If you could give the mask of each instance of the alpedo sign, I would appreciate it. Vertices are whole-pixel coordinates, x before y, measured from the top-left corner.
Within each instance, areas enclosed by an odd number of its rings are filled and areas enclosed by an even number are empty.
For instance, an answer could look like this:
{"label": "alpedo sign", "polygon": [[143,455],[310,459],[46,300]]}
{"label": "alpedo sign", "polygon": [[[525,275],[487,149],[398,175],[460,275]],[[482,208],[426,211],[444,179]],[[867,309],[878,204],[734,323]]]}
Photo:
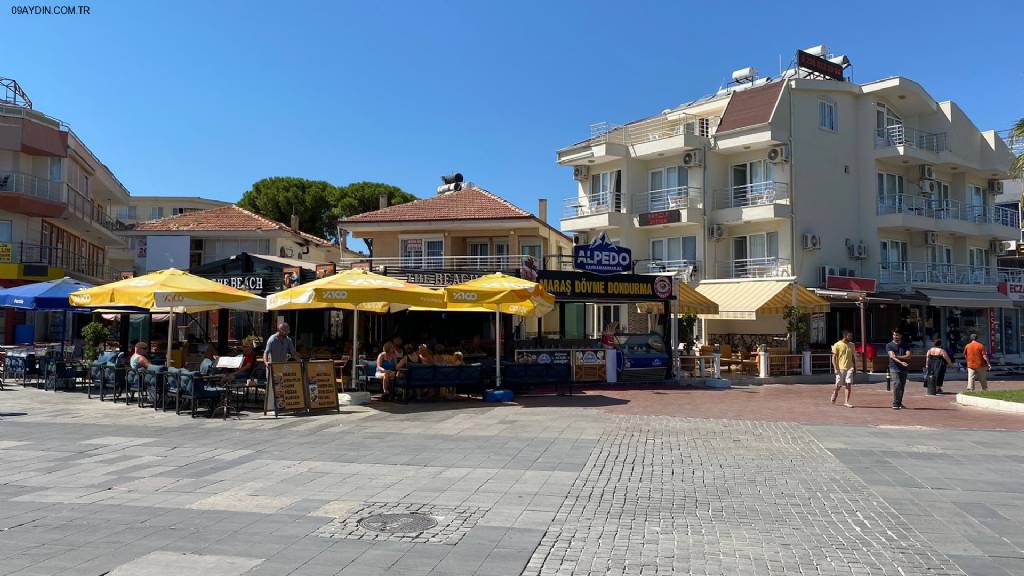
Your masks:
{"label": "alpedo sign", "polygon": [[573,249],[573,261],[575,269],[601,275],[608,275],[628,272],[632,270],[631,249],[617,246],[609,241],[605,233],[601,233],[594,241],[588,244],[576,245]]}

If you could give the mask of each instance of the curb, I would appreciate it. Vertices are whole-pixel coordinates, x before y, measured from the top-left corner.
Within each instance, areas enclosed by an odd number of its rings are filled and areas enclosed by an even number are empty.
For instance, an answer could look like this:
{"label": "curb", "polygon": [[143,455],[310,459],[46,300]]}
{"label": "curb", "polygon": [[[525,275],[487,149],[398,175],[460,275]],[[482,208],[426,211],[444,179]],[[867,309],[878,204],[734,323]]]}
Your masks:
{"label": "curb", "polygon": [[1020,403],[966,395],[959,392],[956,397],[956,402],[961,405],[981,408],[996,411],[1024,414],[1024,403]]}

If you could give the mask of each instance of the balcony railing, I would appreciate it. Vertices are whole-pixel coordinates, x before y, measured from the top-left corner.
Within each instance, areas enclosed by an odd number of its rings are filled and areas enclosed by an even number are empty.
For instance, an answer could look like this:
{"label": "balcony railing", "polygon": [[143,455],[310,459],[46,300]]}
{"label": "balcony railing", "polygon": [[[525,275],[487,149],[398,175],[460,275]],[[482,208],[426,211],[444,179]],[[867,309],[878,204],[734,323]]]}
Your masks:
{"label": "balcony railing", "polygon": [[[503,256],[416,256],[343,259],[338,262],[339,269],[362,268],[371,268],[375,270],[387,269],[416,270],[484,271],[504,271],[517,270],[522,266],[525,256],[519,255],[507,255]],[[535,261],[536,268],[542,268],[544,264],[540,261]]]}
{"label": "balcony railing", "polygon": [[565,199],[563,210],[563,218],[572,218],[612,212],[613,211],[617,212],[621,211],[621,194],[604,192],[580,196],[575,196]]}
{"label": "balcony railing", "polygon": [[877,206],[879,215],[900,213],[916,215],[941,220],[960,220],[975,223],[990,223],[1010,227],[1016,230],[1020,228],[1020,219],[1017,211],[997,206],[981,206],[969,204],[965,205],[955,200],[941,200],[912,195],[890,195],[881,198]]}
{"label": "balcony railing", "polygon": [[63,202],[63,183],[49,180],[18,172],[0,171],[0,192],[17,193],[31,196],[46,200],[57,202]]}
{"label": "balcony railing", "polygon": [[717,191],[715,195],[715,209],[769,205],[777,203],[788,202],[789,194],[788,183],[782,182],[768,181],[741,185]]}
{"label": "balcony railing", "polygon": [[755,258],[743,259],[719,263],[718,270],[718,278],[764,278],[787,277],[792,275],[792,268],[788,259],[769,257],[767,258]]}
{"label": "balcony railing", "polygon": [[922,131],[899,124],[884,128],[876,129],[876,148],[883,148],[895,146],[911,147],[936,152],[949,151],[947,133],[931,133]]}
{"label": "balcony railing", "polygon": [[99,280],[117,280],[117,272],[108,266],[104,262],[62,247],[26,243],[22,242],[6,243],[3,248],[10,247],[10,258],[0,251],[0,262],[8,263],[35,264],[61,268],[68,273],[75,273]]}
{"label": "balcony railing", "polygon": [[677,274],[685,278],[687,282],[699,280],[699,274],[702,269],[702,265],[700,261],[692,260],[673,260],[653,259],[635,261],[635,272],[642,274]]}
{"label": "balcony railing", "polygon": [[690,114],[680,114],[670,118],[663,115],[657,116],[625,125],[612,125],[605,122],[597,123],[590,125],[590,144],[595,145],[609,143],[628,145],[634,145],[650,142],[681,135],[698,135],[706,138],[712,135],[720,120],[719,116],[698,117]]}
{"label": "balcony railing", "polygon": [[914,284],[934,284],[964,286],[973,285],[977,286],[994,285],[1009,275],[1020,276],[1020,271],[1011,269],[998,269],[994,267],[984,266],[903,261],[882,263],[879,268],[879,282],[887,284],[909,285]]}
{"label": "balcony railing", "polygon": [[632,206],[633,212],[638,213],[695,208],[702,208],[703,202],[700,187],[686,186],[636,193],[632,195]]}

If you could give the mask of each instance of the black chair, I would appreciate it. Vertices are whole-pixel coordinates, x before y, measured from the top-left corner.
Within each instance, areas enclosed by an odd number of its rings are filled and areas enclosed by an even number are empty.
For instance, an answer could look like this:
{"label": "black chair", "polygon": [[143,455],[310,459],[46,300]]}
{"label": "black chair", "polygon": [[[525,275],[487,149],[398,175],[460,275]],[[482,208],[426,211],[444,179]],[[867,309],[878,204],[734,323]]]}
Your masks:
{"label": "black chair", "polygon": [[158,403],[162,402],[164,393],[165,379],[167,368],[166,366],[150,364],[143,376],[143,380],[145,395],[140,395],[140,407],[144,407],[147,400],[153,407],[155,411],[159,409]]}
{"label": "black chair", "polygon": [[171,367],[166,370],[163,379],[163,391],[161,398],[160,406],[163,411],[167,411],[167,403],[170,397],[174,397],[175,400],[176,414],[180,405],[179,391],[180,389],[180,375],[182,369]]}
{"label": "black chair", "polygon": [[[195,372],[181,369],[178,374],[178,395],[179,400],[176,413],[180,414],[181,406],[181,401],[186,400],[190,403],[191,415],[194,419],[196,415],[199,402],[205,400],[209,401],[211,417],[218,405],[222,403],[226,391],[224,387],[219,385],[219,378],[215,376],[205,376]],[[228,414],[225,409],[225,420]]]}

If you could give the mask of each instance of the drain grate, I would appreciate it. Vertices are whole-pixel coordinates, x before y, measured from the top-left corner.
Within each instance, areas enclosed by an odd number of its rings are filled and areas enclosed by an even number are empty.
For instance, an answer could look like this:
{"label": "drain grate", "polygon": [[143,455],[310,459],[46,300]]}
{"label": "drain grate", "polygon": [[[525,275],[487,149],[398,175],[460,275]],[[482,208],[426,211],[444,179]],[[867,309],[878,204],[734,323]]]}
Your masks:
{"label": "drain grate", "polygon": [[393,513],[391,514],[377,514],[362,519],[358,523],[361,528],[371,531],[392,534],[416,534],[437,526],[437,521],[432,517],[424,514],[412,513]]}

